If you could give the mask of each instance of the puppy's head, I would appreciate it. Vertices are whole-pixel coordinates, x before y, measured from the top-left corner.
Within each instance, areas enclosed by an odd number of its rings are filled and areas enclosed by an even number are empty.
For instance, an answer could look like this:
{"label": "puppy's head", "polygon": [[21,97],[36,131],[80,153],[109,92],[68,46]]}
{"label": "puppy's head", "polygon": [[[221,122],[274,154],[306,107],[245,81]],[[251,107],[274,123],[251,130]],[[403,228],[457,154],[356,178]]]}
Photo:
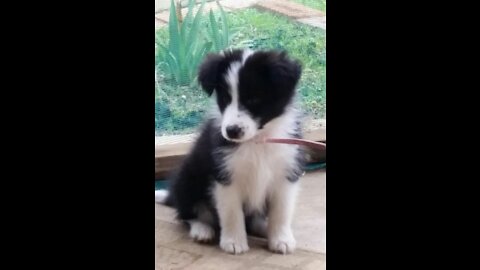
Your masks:
{"label": "puppy's head", "polygon": [[294,97],[296,85],[301,75],[301,65],[296,61],[289,59],[285,52],[267,51],[234,50],[216,54],[209,54],[199,68],[198,80],[203,89],[211,96],[214,91],[217,100],[217,104],[222,115],[221,128],[222,135],[225,139],[236,142],[242,142],[252,139],[270,121],[282,115]]}

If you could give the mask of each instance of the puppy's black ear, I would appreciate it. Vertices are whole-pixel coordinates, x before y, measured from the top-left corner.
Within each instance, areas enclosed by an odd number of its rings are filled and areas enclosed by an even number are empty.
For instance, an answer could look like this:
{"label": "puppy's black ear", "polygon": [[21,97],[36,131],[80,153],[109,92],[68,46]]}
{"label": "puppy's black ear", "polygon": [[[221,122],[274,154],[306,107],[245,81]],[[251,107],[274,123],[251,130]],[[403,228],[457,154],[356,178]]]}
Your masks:
{"label": "puppy's black ear", "polygon": [[219,73],[219,66],[221,62],[224,58],[222,55],[216,54],[208,54],[202,63],[199,67],[198,78],[199,83],[209,96],[213,93],[214,89],[218,87]]}
{"label": "puppy's black ear", "polygon": [[301,76],[302,70],[302,66],[300,62],[296,60],[289,58],[286,52],[281,52],[276,55],[271,63],[271,75],[274,82],[287,88],[288,89],[294,89],[298,82]]}

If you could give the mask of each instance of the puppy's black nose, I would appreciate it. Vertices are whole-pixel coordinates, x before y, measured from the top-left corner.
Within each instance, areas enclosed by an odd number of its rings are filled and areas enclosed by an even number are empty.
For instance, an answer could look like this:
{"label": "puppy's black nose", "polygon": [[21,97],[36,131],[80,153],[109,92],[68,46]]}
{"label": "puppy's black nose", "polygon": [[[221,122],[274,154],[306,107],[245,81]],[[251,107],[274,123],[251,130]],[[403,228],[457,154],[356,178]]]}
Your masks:
{"label": "puppy's black nose", "polygon": [[241,128],[240,127],[236,125],[231,125],[233,126],[227,126],[226,130],[227,136],[231,139],[237,139],[243,136],[243,132]]}

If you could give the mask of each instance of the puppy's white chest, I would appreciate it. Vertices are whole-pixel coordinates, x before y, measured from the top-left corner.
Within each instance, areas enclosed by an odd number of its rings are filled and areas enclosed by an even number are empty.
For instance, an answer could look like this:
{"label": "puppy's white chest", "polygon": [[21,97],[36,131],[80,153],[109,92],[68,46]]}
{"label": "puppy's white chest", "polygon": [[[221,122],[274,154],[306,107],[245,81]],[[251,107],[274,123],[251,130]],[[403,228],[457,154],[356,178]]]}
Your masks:
{"label": "puppy's white chest", "polygon": [[231,174],[231,184],[241,196],[245,206],[250,211],[262,209],[269,194],[276,181],[287,181],[286,177],[292,166],[295,161],[296,151],[296,146],[258,144],[250,143],[242,145],[227,157],[227,166]]}

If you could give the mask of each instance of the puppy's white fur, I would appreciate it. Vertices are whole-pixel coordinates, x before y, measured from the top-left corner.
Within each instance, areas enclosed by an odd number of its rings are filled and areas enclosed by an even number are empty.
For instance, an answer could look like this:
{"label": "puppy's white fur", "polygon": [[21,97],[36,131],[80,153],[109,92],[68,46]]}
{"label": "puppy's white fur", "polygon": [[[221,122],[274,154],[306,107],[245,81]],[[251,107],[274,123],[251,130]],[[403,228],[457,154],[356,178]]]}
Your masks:
{"label": "puppy's white fur", "polygon": [[165,203],[166,200],[168,196],[168,191],[166,190],[155,190],[155,202],[161,204]]}
{"label": "puppy's white fur", "polygon": [[190,237],[197,241],[201,242],[205,242],[210,241],[214,238],[215,233],[213,228],[209,225],[203,222],[196,220],[191,220],[193,221],[189,221],[190,228],[190,232],[189,233]]}
{"label": "puppy's white fur", "polygon": [[296,113],[293,109],[289,108],[284,115],[269,122],[262,131],[258,132],[255,139],[244,142],[235,150],[227,154],[224,161],[225,169],[231,172],[231,181],[229,185],[216,184],[213,192],[220,218],[221,226],[221,248],[230,253],[240,253],[248,250],[244,221],[244,210],[249,212],[260,211],[264,208],[266,200],[270,200],[268,219],[268,232],[269,248],[273,251],[281,253],[291,253],[295,248],[295,241],[291,227],[298,182],[293,183],[287,180],[287,172],[296,166],[295,161],[297,151],[295,146],[272,144],[259,144],[255,142],[264,137],[285,137],[292,132],[289,128],[295,126]]}

